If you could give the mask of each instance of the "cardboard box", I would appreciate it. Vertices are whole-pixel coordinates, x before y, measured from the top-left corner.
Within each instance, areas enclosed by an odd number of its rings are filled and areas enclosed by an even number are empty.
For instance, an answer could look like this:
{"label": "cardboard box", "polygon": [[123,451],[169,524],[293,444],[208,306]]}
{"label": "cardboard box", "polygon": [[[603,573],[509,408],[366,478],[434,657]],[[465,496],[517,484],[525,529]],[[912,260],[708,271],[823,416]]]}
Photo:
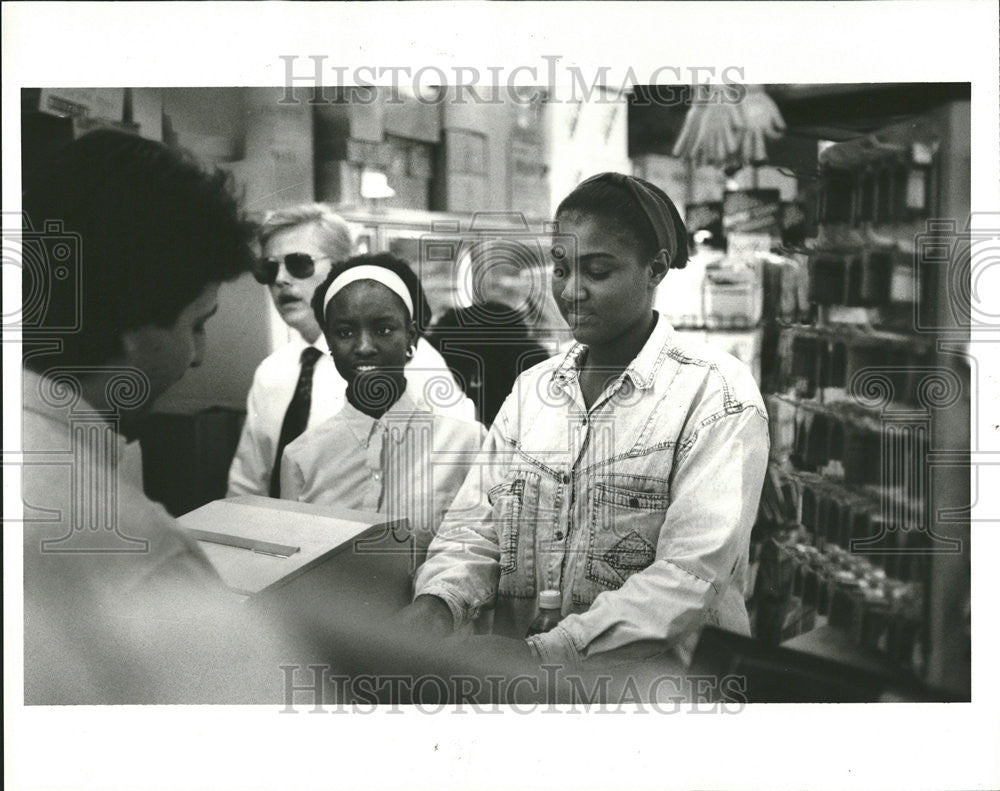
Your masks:
{"label": "cardboard box", "polygon": [[755,326],[761,317],[761,291],[755,271],[749,267],[736,268],[728,267],[721,267],[707,270],[704,285],[704,320],[707,327],[720,328],[749,328]]}
{"label": "cardboard box", "polygon": [[363,566],[377,557],[390,558],[402,577],[408,578],[407,569],[412,550],[407,520],[388,521],[378,514],[248,495],[211,502],[179,518],[178,522],[195,537],[226,585],[237,594],[252,596],[281,589],[301,576],[322,569],[321,574],[335,576],[348,565]]}
{"label": "cardboard box", "polygon": [[415,97],[401,96],[402,102],[384,101],[384,133],[436,144],[441,138],[441,107],[439,102],[428,103],[419,101]]}
{"label": "cardboard box", "polygon": [[382,101],[354,101],[349,105],[350,127],[350,136],[355,139],[370,142],[381,142],[385,136],[384,107]]}
{"label": "cardboard box", "polygon": [[446,177],[446,211],[469,213],[485,210],[488,206],[489,183],[485,175],[457,173],[449,173]]}
{"label": "cardboard box", "polygon": [[488,166],[487,139],[485,134],[460,130],[447,130],[445,134],[445,164],[448,174],[473,174],[482,175],[487,173]]}
{"label": "cardboard box", "polygon": [[39,101],[39,110],[59,116],[80,116],[118,122],[123,120],[125,88],[42,88]]}

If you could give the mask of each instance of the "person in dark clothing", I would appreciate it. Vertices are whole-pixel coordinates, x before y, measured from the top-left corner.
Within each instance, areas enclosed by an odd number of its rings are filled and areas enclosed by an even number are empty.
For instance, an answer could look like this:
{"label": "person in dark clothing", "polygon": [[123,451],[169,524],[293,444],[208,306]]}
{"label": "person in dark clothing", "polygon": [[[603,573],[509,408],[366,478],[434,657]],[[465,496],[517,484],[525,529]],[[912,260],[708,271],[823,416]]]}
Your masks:
{"label": "person in dark clothing", "polygon": [[480,421],[489,428],[519,374],[550,357],[547,350],[531,338],[530,331],[521,312],[499,302],[488,302],[446,311],[427,333],[427,340],[438,349],[455,377],[476,406]]}

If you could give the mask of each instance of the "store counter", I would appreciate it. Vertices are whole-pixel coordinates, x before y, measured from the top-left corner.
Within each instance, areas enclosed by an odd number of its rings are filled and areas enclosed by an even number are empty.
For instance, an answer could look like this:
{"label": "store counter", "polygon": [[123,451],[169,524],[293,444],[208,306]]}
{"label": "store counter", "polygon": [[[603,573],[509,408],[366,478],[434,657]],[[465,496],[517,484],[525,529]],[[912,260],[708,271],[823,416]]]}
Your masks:
{"label": "store counter", "polygon": [[497,627],[509,638],[465,632],[445,639],[431,639],[408,629],[398,614],[411,600],[413,556],[405,521],[387,522],[377,514],[256,497],[243,497],[212,503],[180,520],[194,531],[229,586],[247,598],[247,605],[295,635],[293,656],[274,671],[282,700],[267,700],[289,706],[403,704],[496,706],[553,705],[589,706],[654,705],[660,709],[691,703],[704,707],[735,707],[749,702],[860,701],[925,697],[917,688],[894,692],[900,681],[856,651],[846,656],[846,642],[833,632],[817,630],[779,648],[713,629],[705,629],[689,670],[668,652],[644,659],[604,658],[577,669],[537,664],[516,634],[501,626],[510,619],[499,613]]}
{"label": "store counter", "polygon": [[386,522],[381,515],[261,497],[246,496],[213,502],[179,520],[198,539],[225,581],[250,607],[292,635],[290,657],[275,672],[285,705],[407,703],[498,705],[554,704],[613,705],[653,700],[666,707],[707,692],[688,686],[681,665],[668,654],[652,659],[600,663],[581,671],[552,666],[541,667],[530,658],[522,640],[472,634],[472,629],[440,641],[408,630],[397,615],[411,601],[413,556],[405,521]]}

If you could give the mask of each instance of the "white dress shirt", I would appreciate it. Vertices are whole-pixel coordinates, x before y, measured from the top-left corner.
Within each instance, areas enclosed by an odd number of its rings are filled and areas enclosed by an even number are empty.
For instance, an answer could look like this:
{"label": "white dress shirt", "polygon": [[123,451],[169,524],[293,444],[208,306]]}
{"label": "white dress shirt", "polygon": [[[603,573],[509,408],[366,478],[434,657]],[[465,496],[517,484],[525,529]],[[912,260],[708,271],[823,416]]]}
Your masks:
{"label": "white dress shirt", "polygon": [[144,496],[137,447],[125,443],[114,424],[80,398],[71,403],[64,384],[24,370],[24,389],[22,490],[25,514],[23,525],[25,703],[33,704],[250,703],[281,700],[282,682],[274,673],[279,661],[298,660],[298,652],[286,653],[273,627],[253,614],[226,587],[196,541],[158,504]]}
{"label": "white dress shirt", "polygon": [[418,550],[425,550],[466,476],[486,437],[483,425],[432,412],[418,386],[410,385],[400,398],[378,421],[346,402],[338,414],[291,442],[284,451],[281,468],[281,498],[381,513],[391,520],[407,519]]}
{"label": "white dress shirt", "polygon": [[[309,345],[299,335],[294,340],[267,357],[257,368],[247,399],[247,414],[241,437],[229,473],[228,496],[247,494],[268,495],[277,446],[283,420],[299,377],[302,351]],[[475,407],[456,384],[440,354],[424,338],[417,342],[414,358],[407,364],[407,377],[422,388],[432,391],[428,400],[433,411],[475,422]],[[314,368],[310,413],[306,431],[320,425],[339,412],[345,403],[346,382],[335,368],[325,337],[321,335],[313,345],[323,353]]]}

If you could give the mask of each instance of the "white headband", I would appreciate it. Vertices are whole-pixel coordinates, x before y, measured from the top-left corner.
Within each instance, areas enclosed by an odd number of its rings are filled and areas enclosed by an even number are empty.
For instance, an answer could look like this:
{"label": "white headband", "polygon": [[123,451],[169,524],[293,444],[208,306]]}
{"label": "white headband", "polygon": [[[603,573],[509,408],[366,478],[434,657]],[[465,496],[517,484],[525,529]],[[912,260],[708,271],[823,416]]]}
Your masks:
{"label": "white headband", "polygon": [[410,293],[403,280],[395,273],[381,266],[369,265],[360,265],[343,272],[332,281],[325,295],[323,306],[324,317],[330,302],[337,293],[347,286],[360,280],[372,280],[384,285],[400,297],[409,312],[410,319],[414,314],[414,309]]}

